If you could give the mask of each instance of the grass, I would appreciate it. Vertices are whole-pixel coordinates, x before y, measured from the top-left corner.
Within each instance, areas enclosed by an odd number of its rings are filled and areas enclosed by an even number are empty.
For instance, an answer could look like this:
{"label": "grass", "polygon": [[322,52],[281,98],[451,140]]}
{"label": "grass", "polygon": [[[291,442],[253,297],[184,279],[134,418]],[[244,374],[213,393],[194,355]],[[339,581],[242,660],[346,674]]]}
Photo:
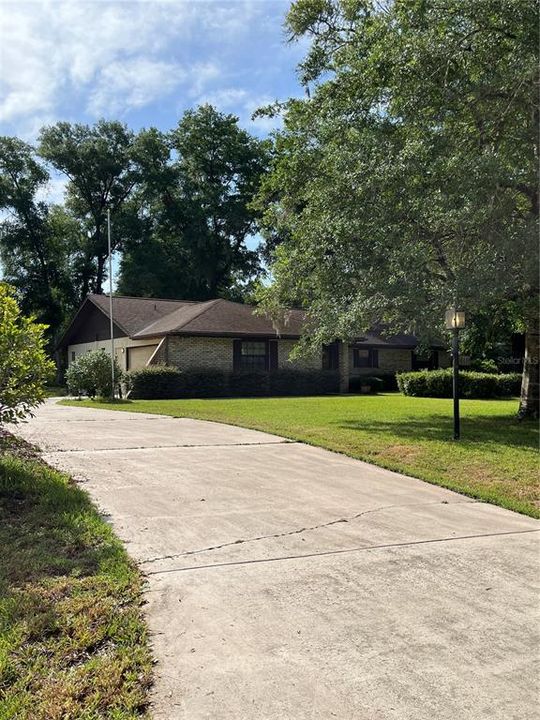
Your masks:
{"label": "grass", "polygon": [[335,451],[428,481],[476,498],[536,517],[540,517],[538,462],[538,424],[533,422],[519,423],[515,417],[518,405],[516,400],[462,400],[462,441],[452,441],[452,400],[408,397],[393,393],[374,396],[333,396],[329,397],[135,401],[112,404],[92,401],[60,401],[64,404],[138,412],[146,412],[216,421],[274,433]]}
{"label": "grass", "polygon": [[141,610],[141,577],[107,523],[102,519],[86,494],[65,475],[52,469],[39,460],[32,448],[8,435],[0,435],[0,720],[133,720],[147,717],[147,692],[150,684],[152,662],[147,643],[147,633]]}

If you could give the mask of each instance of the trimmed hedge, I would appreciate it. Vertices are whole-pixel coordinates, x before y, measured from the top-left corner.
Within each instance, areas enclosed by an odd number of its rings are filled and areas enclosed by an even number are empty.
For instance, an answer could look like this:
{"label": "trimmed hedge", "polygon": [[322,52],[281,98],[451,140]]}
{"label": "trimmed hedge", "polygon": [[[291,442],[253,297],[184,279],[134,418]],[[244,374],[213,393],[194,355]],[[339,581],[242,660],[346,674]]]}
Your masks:
{"label": "trimmed hedge", "polygon": [[[506,374],[496,374],[467,371],[460,371],[459,377],[460,389],[460,395],[465,398],[476,399],[483,399],[516,396],[520,394],[521,380],[521,375],[516,373]],[[396,377],[399,389],[405,396],[452,398],[452,368],[444,370],[427,370],[398,373]]]}
{"label": "trimmed hedge", "polygon": [[255,396],[314,395],[331,394],[339,392],[339,378],[337,373],[326,371],[307,371],[284,369],[268,372],[254,371],[226,372],[215,369],[197,369],[182,371],[175,367],[161,366],[151,366],[129,373],[127,382],[131,399],[166,399]]}
{"label": "trimmed hedge", "polygon": [[373,373],[369,375],[358,375],[350,378],[349,385],[349,393],[361,393],[361,386],[370,385],[372,393],[383,392],[390,392],[398,389],[395,373]]}

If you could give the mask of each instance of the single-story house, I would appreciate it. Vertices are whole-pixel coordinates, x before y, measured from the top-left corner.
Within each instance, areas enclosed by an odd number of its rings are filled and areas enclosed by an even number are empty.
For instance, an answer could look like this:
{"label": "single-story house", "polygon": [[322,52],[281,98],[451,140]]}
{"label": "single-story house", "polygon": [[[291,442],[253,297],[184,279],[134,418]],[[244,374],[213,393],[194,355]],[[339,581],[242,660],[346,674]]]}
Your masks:
{"label": "single-story house", "polygon": [[[254,307],[221,299],[205,301],[187,301],[134,297],[114,296],[112,301],[115,354],[122,368],[127,371],[154,364],[174,365],[182,369],[199,368],[214,368],[226,371],[249,369],[271,371],[278,368],[323,369],[339,371],[341,391],[348,391],[350,380],[356,376],[415,369],[445,367],[450,364],[450,356],[442,346],[433,348],[428,358],[421,358],[414,352],[418,342],[413,335],[403,334],[385,338],[375,330],[351,343],[336,342],[322,349],[318,355],[291,361],[289,357],[302,332],[304,313],[299,310],[290,310],[282,326],[277,329],[269,318],[255,314]],[[83,353],[102,348],[110,351],[110,329],[109,296],[91,293],[85,300],[60,341],[59,349],[67,353],[68,365]]]}

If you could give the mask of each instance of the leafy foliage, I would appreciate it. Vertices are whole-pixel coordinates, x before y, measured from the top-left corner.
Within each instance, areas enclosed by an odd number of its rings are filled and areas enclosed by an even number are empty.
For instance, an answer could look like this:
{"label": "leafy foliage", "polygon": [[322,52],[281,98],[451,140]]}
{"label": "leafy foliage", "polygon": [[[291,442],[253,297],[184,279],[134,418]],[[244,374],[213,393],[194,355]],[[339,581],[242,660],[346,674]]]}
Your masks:
{"label": "leafy foliage", "polygon": [[45,383],[51,379],[54,371],[54,365],[46,355],[44,347],[44,325],[36,323],[32,317],[27,317],[21,314],[13,289],[6,283],[0,281],[0,423],[15,423],[23,419],[45,399]]}
{"label": "leafy foliage", "polygon": [[[16,138],[0,137],[0,207],[7,212],[0,225],[0,254],[5,280],[17,289],[23,313],[36,315],[37,319],[53,329],[60,325],[66,313],[72,309],[75,303],[71,274],[70,255],[78,242],[61,208],[48,205],[38,198],[49,180],[49,174],[30,145]],[[46,331],[47,336],[51,340],[51,333]]]}
{"label": "leafy foliage", "polygon": [[39,150],[40,155],[68,178],[67,195],[67,208],[80,223],[85,239],[82,250],[77,259],[77,268],[80,278],[79,301],[89,292],[100,292],[105,276],[105,263],[108,253],[106,225],[106,212],[119,213],[140,178],[140,170],[137,159],[135,134],[120,122],[100,120],[93,126],[60,122],[52,126],[41,128]]}
{"label": "leafy foliage", "polygon": [[378,321],[395,331],[413,331],[426,341],[441,335],[445,308],[458,304],[471,314],[511,301],[525,327],[534,329],[538,294],[538,183],[536,158],[538,154],[538,3],[525,0],[449,0],[445,3],[407,2],[381,3],[368,0],[296,0],[287,18],[291,39],[308,39],[312,43],[300,70],[311,97],[284,104],[284,130],[276,137],[276,154],[259,200],[272,245],[281,239],[273,253],[274,284],[263,293],[266,307],[275,313],[294,302],[310,311],[309,340],[318,344],[340,338],[354,338]]}
{"label": "leafy foliage", "polygon": [[[70,364],[66,372],[66,382],[68,390],[71,394],[79,396],[84,395],[91,397],[98,395],[104,397],[111,396],[112,383],[111,362],[110,355],[102,349],[83,354]],[[115,357],[114,365],[115,393],[119,391],[123,378],[123,373]]]}
{"label": "leafy foliage", "polygon": [[[139,231],[125,242],[118,288],[125,294],[192,299],[206,299],[220,296],[239,297],[245,284],[259,273],[259,261],[257,253],[246,248],[245,240],[257,230],[257,211],[250,206],[268,162],[268,143],[256,139],[238,126],[238,118],[220,113],[208,104],[197,109],[187,111],[176,128],[168,136],[154,139],[161,144],[160,160],[152,177],[145,176],[137,198],[145,212],[140,217]],[[169,160],[170,149],[174,154],[174,161]]]}
{"label": "leafy foliage", "polygon": [[[464,398],[477,399],[484,399],[500,397],[510,397],[519,395],[521,381],[521,377],[518,373],[499,374],[468,371],[462,371],[459,375],[459,383],[460,393]],[[420,397],[452,398],[452,369],[443,370],[397,373],[397,381],[399,390],[406,395]]]}

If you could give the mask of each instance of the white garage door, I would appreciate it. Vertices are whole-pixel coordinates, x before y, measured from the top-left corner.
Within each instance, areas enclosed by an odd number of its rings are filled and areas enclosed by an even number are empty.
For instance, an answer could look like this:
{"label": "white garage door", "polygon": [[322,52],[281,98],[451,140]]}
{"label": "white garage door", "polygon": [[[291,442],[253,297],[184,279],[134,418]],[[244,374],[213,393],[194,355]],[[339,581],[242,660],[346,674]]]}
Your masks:
{"label": "white garage door", "polygon": [[145,367],[148,361],[157,348],[157,345],[145,345],[147,346],[131,347],[127,348],[127,370],[137,370]]}

